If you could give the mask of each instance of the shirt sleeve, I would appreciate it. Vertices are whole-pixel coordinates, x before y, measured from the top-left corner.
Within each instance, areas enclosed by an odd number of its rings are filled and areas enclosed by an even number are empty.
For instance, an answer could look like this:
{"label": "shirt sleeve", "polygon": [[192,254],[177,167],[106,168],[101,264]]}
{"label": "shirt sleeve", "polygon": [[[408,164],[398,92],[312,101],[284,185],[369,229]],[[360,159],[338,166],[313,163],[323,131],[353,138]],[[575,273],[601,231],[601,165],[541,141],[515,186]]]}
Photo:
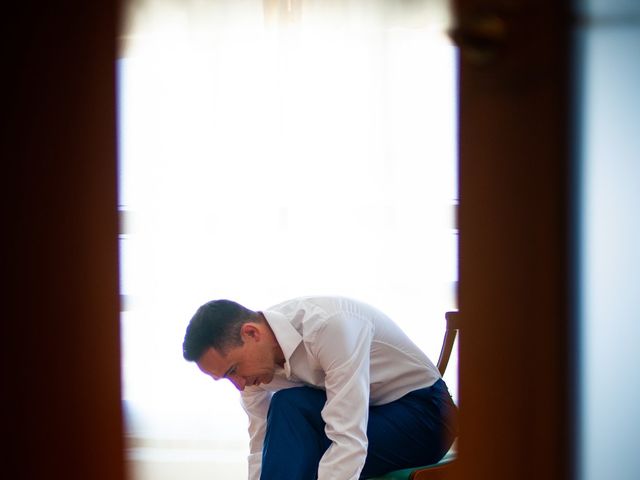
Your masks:
{"label": "shirt sleeve", "polygon": [[272,394],[272,392],[259,390],[255,391],[244,390],[241,395],[241,402],[244,409],[248,416],[249,424],[248,428],[250,439],[250,452],[248,458],[248,480],[259,480],[261,472],[262,449],[266,430],[266,420]]}
{"label": "shirt sleeve", "polygon": [[325,433],[332,443],[321,459],[318,471],[318,480],[357,480],[366,460],[367,448],[367,428],[369,405],[370,376],[369,372],[371,343],[373,336],[373,327],[369,321],[357,317],[337,315],[327,319],[319,328],[313,342],[314,353],[325,374],[325,384],[327,400],[322,412],[322,417],[325,422]]}

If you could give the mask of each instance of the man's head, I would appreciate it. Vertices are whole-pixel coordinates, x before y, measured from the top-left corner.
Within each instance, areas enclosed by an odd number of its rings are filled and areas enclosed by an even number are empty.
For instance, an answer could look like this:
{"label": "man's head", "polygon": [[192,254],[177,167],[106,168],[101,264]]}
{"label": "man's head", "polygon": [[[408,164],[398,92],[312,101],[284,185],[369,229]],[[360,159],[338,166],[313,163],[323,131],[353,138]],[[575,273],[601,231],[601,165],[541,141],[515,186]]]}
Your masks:
{"label": "man's head", "polygon": [[240,390],[244,390],[245,386],[257,385],[271,382],[277,364],[281,364],[284,360],[281,350],[271,329],[261,313],[252,311],[235,302],[228,300],[215,300],[206,303],[199,308],[188,325],[183,345],[183,356],[187,360],[196,362],[201,371],[215,379],[227,378]]}

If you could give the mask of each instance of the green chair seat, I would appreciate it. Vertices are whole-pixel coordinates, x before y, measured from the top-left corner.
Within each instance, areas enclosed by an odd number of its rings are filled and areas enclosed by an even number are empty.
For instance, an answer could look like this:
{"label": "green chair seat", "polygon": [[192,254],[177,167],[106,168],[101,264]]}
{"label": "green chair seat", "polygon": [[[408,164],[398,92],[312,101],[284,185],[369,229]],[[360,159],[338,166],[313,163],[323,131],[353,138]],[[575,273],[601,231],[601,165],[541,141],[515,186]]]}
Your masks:
{"label": "green chair seat", "polygon": [[432,467],[441,466],[445,464],[449,463],[455,460],[456,456],[456,452],[454,450],[450,450],[440,461],[434,464],[425,466],[411,468],[407,469],[397,470],[386,474],[382,476],[369,478],[368,480],[409,480],[411,473],[417,470]]}

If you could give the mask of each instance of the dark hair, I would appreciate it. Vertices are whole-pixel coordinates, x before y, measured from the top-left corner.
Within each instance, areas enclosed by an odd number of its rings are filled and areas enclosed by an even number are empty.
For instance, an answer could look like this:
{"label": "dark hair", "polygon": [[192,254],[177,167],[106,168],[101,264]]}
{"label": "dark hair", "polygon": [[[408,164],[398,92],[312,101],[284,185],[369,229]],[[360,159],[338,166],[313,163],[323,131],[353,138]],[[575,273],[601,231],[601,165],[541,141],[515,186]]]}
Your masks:
{"label": "dark hair", "polygon": [[229,348],[243,345],[240,333],[240,326],[249,321],[261,321],[258,314],[233,301],[223,299],[210,301],[199,307],[189,323],[186,332],[183,344],[183,357],[189,361],[197,361],[210,346],[224,355]]}

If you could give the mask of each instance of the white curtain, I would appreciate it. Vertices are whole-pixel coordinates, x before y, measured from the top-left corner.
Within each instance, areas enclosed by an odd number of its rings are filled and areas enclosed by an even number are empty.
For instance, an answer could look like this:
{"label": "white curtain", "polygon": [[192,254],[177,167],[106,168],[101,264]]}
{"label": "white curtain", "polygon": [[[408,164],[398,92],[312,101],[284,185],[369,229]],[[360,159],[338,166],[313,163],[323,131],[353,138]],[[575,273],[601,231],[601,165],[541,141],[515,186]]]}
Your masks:
{"label": "white curtain", "polygon": [[[230,298],[258,310],[295,295],[342,294],[366,300],[392,315],[435,362],[444,329],[444,311],[455,308],[456,236],[453,219],[456,200],[455,52],[445,37],[448,5],[442,1],[226,1],[130,0],[123,20],[119,66],[120,200],[122,213],[121,260],[124,401],[131,459],[135,480],[171,478],[245,478],[246,421],[233,386],[211,382],[181,356],[181,344],[187,322],[199,304],[214,298]],[[456,393],[455,374],[446,379]]]}

